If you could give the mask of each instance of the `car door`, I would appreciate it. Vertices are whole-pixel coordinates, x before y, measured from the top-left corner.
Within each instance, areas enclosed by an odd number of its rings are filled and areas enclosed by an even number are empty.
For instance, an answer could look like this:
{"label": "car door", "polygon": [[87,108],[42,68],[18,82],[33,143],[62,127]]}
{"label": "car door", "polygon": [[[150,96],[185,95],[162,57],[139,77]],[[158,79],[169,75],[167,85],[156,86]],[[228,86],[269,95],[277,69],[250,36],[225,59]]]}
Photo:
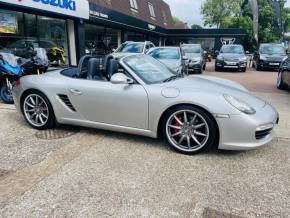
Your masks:
{"label": "car door", "polygon": [[148,129],[148,97],[146,92],[142,85],[138,84],[113,84],[108,81],[85,80],[75,79],[73,83],[69,84],[69,96],[78,113],[80,113],[84,120],[120,126],[142,129]]}

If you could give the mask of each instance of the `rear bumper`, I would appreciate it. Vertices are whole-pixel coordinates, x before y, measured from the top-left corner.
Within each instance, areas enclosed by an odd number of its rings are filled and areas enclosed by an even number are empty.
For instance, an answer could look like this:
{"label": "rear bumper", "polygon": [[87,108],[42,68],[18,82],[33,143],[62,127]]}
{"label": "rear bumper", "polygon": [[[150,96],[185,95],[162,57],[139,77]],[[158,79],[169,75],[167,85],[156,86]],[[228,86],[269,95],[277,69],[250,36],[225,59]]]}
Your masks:
{"label": "rear bumper", "polygon": [[[273,131],[274,127],[279,120],[279,116],[276,110],[271,105],[267,104],[263,108],[253,115],[248,115],[244,114],[234,115],[230,116],[230,118],[218,118],[217,120],[220,130],[220,140],[219,149],[230,150],[245,150],[254,149],[262,146],[268,143],[273,139],[274,133]],[[261,130],[267,132],[261,136]]]}

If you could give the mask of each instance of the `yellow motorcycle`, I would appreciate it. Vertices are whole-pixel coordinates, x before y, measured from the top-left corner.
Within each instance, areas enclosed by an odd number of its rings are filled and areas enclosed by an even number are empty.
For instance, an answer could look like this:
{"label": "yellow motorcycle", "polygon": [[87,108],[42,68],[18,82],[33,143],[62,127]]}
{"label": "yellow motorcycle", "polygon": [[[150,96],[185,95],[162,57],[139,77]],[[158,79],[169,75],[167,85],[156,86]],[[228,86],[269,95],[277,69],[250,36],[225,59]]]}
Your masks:
{"label": "yellow motorcycle", "polygon": [[54,47],[50,49],[49,49],[47,53],[48,58],[51,64],[56,65],[63,66],[67,65],[66,60],[64,49],[63,47]]}

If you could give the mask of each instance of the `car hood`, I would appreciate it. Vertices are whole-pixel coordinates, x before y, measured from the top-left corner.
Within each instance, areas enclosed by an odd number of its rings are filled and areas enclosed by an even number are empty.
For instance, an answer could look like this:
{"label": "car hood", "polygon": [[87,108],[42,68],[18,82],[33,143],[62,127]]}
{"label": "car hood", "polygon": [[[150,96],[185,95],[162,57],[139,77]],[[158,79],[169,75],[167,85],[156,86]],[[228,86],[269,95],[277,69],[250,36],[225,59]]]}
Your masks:
{"label": "car hood", "polygon": [[264,107],[266,103],[263,100],[256,97],[249,93],[247,89],[238,83],[228,80],[215,77],[201,75],[201,76],[194,75],[179,79],[178,79],[168,83],[161,84],[166,87],[174,88],[179,89],[180,93],[185,92],[210,92],[215,94],[220,93],[221,95],[226,94],[230,95],[244,101],[249,104],[256,109]]}
{"label": "car hood", "polygon": [[202,59],[201,58],[201,57],[200,53],[185,53],[185,56],[190,60],[198,58]]}
{"label": "car hood", "polygon": [[175,70],[181,66],[181,62],[178,60],[173,60],[163,59],[159,59],[160,63],[161,62],[171,69]]}
{"label": "car hood", "polygon": [[222,53],[218,55],[220,56],[218,57],[223,57],[225,59],[236,59],[245,58],[246,57],[245,54],[241,54],[231,53]]}
{"label": "car hood", "polygon": [[263,56],[270,60],[271,58],[271,60],[274,59],[278,61],[283,61],[284,58],[288,56],[285,54],[260,54],[260,56]]}

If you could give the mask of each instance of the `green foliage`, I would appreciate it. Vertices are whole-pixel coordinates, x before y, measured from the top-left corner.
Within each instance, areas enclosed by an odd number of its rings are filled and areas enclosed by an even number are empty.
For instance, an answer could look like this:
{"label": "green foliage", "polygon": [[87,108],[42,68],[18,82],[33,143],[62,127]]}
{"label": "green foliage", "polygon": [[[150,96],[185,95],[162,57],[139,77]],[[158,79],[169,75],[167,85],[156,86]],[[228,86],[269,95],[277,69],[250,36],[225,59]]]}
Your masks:
{"label": "green foliage", "polygon": [[193,24],[191,27],[191,29],[203,29],[200,25],[196,24]]}
{"label": "green foliage", "polygon": [[[256,49],[256,43],[253,36],[253,24],[251,7],[247,4],[242,4],[247,0],[205,0],[205,1],[202,7],[202,13],[204,17],[204,25],[212,27],[215,26],[219,28],[243,28],[247,32],[247,36],[243,40],[244,47],[248,50],[252,50]],[[280,33],[279,35],[277,20],[274,7],[273,6],[273,0],[258,0],[259,10],[259,42],[278,42],[281,38]],[[280,0],[280,5],[282,9],[283,17],[283,24],[285,32],[290,32],[290,8],[285,7],[286,0]]]}
{"label": "green foliage", "polygon": [[173,17],[173,23],[174,25],[183,24],[183,22],[178,18],[174,16]]}
{"label": "green foliage", "polygon": [[220,28],[224,28],[228,26],[230,21],[231,16],[239,16],[240,12],[241,4],[242,4],[244,0],[206,0],[203,4],[201,10],[203,15],[204,23],[205,26],[215,27]]}

